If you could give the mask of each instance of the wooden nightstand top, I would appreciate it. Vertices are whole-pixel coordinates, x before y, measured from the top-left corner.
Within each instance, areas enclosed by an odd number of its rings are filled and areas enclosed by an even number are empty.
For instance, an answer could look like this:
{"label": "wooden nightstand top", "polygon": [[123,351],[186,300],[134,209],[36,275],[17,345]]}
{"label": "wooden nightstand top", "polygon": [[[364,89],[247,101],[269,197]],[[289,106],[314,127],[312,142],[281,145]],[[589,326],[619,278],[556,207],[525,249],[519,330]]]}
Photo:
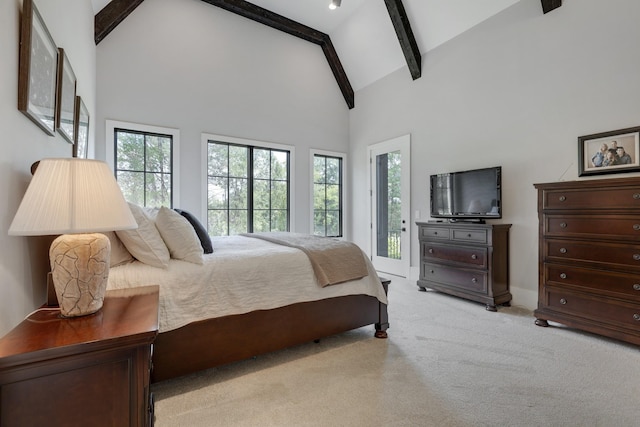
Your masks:
{"label": "wooden nightstand top", "polygon": [[33,313],[0,340],[0,368],[26,363],[90,351],[96,351],[102,348],[125,347],[147,342],[151,343],[157,334],[158,328],[158,306],[159,290],[157,285],[123,290],[113,290],[106,293],[102,309],[92,315],[70,318],[61,318],[59,308],[42,308]]}

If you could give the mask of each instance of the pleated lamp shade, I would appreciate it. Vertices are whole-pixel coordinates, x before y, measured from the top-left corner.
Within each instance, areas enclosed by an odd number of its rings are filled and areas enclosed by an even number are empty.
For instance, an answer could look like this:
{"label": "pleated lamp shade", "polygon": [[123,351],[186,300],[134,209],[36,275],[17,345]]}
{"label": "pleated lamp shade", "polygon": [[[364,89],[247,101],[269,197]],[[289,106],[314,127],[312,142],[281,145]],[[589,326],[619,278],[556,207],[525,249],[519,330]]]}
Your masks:
{"label": "pleated lamp shade", "polygon": [[109,167],[102,161],[74,158],[60,158],[58,159],[44,159],[40,162],[8,231],[9,235],[49,235],[71,233],[102,232],[137,228],[136,222]]}

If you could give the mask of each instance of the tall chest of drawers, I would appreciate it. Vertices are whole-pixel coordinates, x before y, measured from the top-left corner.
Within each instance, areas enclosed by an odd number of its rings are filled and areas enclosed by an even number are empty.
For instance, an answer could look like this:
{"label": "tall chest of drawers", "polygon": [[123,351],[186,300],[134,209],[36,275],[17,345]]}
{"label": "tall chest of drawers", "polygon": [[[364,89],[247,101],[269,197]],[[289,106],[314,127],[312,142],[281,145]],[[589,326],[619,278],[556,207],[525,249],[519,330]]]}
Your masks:
{"label": "tall chest of drawers", "polygon": [[509,233],[510,224],[502,224],[498,225],[432,222],[418,222],[420,249],[420,277],[417,284],[421,291],[427,288],[487,304],[485,309],[496,312],[496,305],[508,305],[512,298],[509,289]]}
{"label": "tall chest of drawers", "polygon": [[539,238],[539,285],[538,308],[534,312],[537,326],[548,326],[548,321],[554,321],[572,327],[640,345],[640,178],[623,178],[538,184],[534,185],[538,192]]}

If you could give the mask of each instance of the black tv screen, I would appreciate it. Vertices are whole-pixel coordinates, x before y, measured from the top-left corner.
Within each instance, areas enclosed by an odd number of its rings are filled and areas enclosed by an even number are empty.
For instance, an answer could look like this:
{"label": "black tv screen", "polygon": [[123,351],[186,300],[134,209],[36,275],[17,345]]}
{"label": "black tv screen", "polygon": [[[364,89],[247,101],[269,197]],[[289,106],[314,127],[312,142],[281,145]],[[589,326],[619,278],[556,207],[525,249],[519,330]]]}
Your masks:
{"label": "black tv screen", "polygon": [[447,218],[451,220],[481,220],[489,218],[495,219],[502,217],[501,200],[501,167],[496,167],[441,174],[431,175],[430,180],[431,217],[438,218]]}

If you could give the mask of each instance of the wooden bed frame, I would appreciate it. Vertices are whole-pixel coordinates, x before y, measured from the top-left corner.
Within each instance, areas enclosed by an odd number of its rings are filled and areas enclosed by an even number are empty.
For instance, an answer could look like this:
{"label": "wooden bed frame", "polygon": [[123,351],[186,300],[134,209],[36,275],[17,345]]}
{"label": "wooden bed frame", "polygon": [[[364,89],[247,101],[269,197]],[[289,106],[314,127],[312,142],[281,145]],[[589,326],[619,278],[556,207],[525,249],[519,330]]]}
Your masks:
{"label": "wooden bed frame", "polygon": [[[270,310],[261,310],[239,315],[228,316],[196,322],[171,331],[160,333],[154,343],[153,358],[152,383],[180,376],[308,342],[364,326],[374,324],[376,338],[387,338],[388,318],[387,305],[379,302],[377,298],[364,295],[352,295],[311,302],[299,303]],[[387,293],[390,280],[382,279],[383,288]]]}

